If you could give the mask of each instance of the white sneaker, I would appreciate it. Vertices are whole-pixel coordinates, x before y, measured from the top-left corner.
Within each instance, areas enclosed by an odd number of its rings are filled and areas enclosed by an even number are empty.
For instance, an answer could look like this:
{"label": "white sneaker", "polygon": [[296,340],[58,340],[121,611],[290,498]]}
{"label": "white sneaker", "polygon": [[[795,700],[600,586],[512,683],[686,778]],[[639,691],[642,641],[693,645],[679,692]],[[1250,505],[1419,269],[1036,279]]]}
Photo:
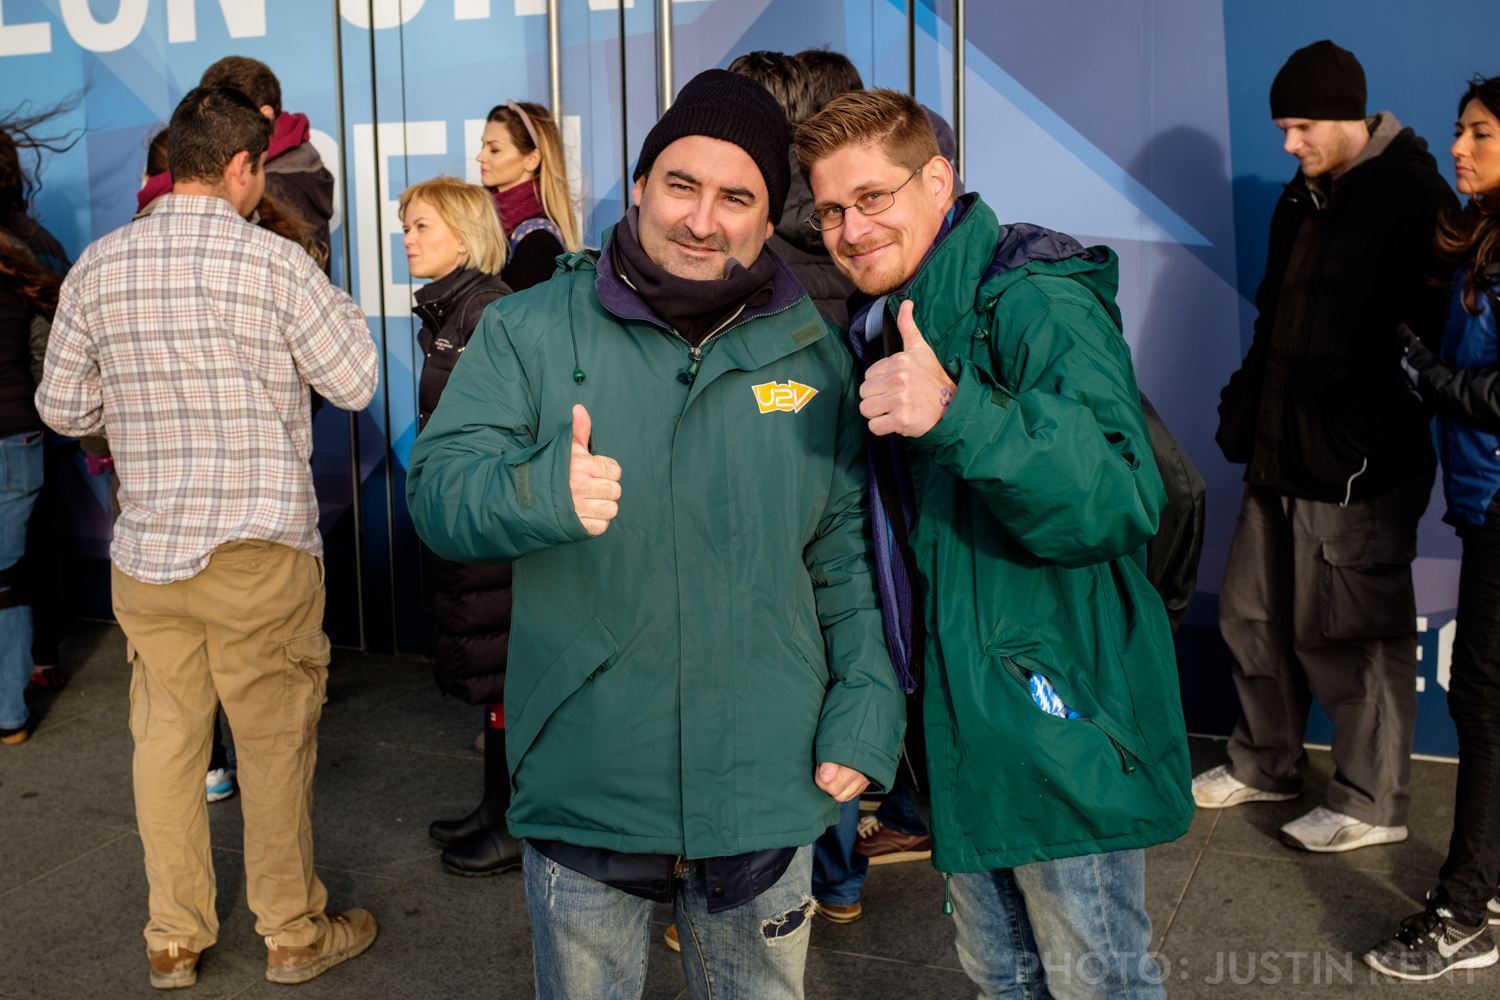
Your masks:
{"label": "white sneaker", "polygon": [[1489,925],[1494,926],[1500,925],[1500,895],[1495,898],[1492,898],[1487,905],[1488,917],[1488,921]]}
{"label": "white sneaker", "polygon": [[1320,806],[1308,814],[1281,827],[1282,838],[1289,846],[1313,852],[1326,853],[1344,852],[1367,846],[1405,841],[1409,829],[1405,826],[1381,826],[1370,824]]}
{"label": "white sneaker", "polygon": [[234,795],[236,790],[235,785],[236,770],[232,768],[219,768],[210,770],[206,774],[206,787],[207,801],[211,803],[221,801]]}
{"label": "white sneaker", "polygon": [[1293,799],[1297,795],[1290,793],[1277,793],[1260,790],[1246,784],[1233,777],[1230,766],[1225,764],[1193,777],[1191,788],[1195,803],[1199,808],[1216,809],[1228,808],[1249,802],[1273,802]]}

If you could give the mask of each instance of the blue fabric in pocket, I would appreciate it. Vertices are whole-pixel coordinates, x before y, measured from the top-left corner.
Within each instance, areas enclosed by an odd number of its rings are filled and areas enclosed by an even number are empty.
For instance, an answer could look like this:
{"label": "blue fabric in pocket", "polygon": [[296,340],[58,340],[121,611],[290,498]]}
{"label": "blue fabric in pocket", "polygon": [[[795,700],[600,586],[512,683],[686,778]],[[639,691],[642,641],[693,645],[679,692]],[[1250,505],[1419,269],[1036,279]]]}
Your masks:
{"label": "blue fabric in pocket", "polygon": [[1081,715],[1064,704],[1049,679],[1041,675],[1028,672],[1028,685],[1034,702],[1046,713],[1064,719],[1081,719]]}

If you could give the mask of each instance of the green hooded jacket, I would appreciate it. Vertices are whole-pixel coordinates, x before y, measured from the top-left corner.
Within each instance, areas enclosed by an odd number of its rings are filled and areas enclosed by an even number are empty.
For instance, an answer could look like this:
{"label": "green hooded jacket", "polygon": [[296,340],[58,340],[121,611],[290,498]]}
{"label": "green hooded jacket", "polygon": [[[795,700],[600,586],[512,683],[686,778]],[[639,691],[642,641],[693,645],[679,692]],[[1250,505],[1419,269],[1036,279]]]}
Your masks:
{"label": "green hooded jacket", "polygon": [[[688,344],[656,318],[611,268],[608,242],[598,264],[588,252],[566,255],[553,279],[489,306],[411,455],[407,498],[418,533],[439,556],[476,563],[514,560],[515,599],[506,692],[506,747],[514,796],[507,817],[512,834],[625,852],[709,858],[810,843],[838,818],[837,802],[813,783],[818,762],[842,763],[889,787],[904,727],[904,704],[888,657],[872,581],[858,395],[850,358],[780,259],[771,299],[705,342],[694,378]],[[601,536],[589,537],[574,512],[568,481],[573,404],[584,404],[592,420],[591,453],[612,457],[622,466],[620,512]]]}
{"label": "green hooded jacket", "polygon": [[[886,301],[892,318],[906,298],[914,301],[916,323],[958,384],[941,422],[907,446],[918,509],[911,545],[922,574],[927,635],[924,709],[936,866],[943,871],[975,871],[1140,847],[1177,839],[1191,820],[1190,769],[1171,635],[1162,601],[1147,579],[1145,550],[1165,501],[1116,304],[1117,258],[1103,246],[1062,259],[1036,259],[1022,246],[1003,242],[1024,230],[1073,242],[1030,226],[1002,231],[992,211],[973,194],[964,213],[907,286]],[[1043,675],[1080,720],[1044,713],[1031,698],[1027,673]],[[999,250],[1010,250],[1016,266],[992,272]]]}

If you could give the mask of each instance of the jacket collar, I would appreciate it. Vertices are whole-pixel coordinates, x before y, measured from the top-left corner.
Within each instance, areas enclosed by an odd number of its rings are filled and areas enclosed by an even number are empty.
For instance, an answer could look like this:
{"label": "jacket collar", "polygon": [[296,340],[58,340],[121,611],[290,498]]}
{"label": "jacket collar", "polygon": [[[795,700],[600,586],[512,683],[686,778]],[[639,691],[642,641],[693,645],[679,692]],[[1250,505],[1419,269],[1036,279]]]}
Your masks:
{"label": "jacket collar", "polygon": [[[619,319],[644,321],[670,331],[670,325],[658,317],[622,277],[612,255],[614,226],[604,233],[604,246],[596,258],[596,292],[602,305]],[[732,323],[736,327],[753,319],[783,311],[805,296],[806,291],[785,262],[767,243],[761,251],[772,256],[777,266],[772,282],[772,294],[766,302],[747,309]]]}
{"label": "jacket collar", "polygon": [[[941,358],[952,331],[974,312],[981,280],[993,257],[1001,228],[993,212],[975,191],[958,198],[954,222],[942,228],[911,278],[886,297],[885,307],[893,318],[903,302],[910,298],[915,304],[917,324]],[[850,315],[854,318],[870,305],[874,298],[857,292],[850,300]]]}
{"label": "jacket collar", "polygon": [[500,279],[495,275],[491,275],[472,267],[461,267],[438,279],[416,288],[414,298],[418,305],[432,308],[440,312],[445,311],[457,299],[482,284],[493,281],[498,283]]}

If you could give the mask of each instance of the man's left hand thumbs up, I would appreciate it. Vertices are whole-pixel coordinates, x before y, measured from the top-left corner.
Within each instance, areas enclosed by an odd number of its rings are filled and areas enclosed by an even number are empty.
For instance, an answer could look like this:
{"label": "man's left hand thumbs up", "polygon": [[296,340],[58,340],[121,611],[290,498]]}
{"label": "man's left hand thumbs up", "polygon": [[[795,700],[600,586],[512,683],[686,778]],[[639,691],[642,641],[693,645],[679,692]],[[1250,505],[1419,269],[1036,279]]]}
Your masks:
{"label": "man's left hand thumbs up", "polygon": [[927,433],[943,416],[956,388],[914,321],[914,303],[909,300],[901,304],[897,323],[903,342],[903,350],[870,366],[860,390],[861,402],[860,413],[868,419],[871,432],[877,435],[896,433],[909,437],[919,437]]}

